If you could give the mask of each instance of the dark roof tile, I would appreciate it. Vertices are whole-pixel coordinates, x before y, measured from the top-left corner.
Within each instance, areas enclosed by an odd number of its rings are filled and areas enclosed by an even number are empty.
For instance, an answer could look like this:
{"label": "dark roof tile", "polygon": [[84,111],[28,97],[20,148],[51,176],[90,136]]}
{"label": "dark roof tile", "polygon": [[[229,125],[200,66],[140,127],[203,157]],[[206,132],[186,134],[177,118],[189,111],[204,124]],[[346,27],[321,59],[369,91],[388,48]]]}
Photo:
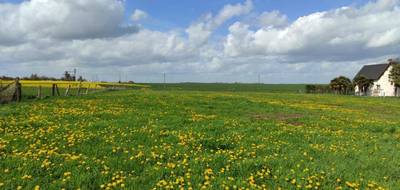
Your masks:
{"label": "dark roof tile", "polygon": [[384,63],[386,64],[367,65],[363,66],[363,68],[359,71],[355,77],[356,79],[356,77],[361,75],[366,77],[366,78],[374,80],[378,80],[383,74],[389,66],[391,64],[387,63]]}

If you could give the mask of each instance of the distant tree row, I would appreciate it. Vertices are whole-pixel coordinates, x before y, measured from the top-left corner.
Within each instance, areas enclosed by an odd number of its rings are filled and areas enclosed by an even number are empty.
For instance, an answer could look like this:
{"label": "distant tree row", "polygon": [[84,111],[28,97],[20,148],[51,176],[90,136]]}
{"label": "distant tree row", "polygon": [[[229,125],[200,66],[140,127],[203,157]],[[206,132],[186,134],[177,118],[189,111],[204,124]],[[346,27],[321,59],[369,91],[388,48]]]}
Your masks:
{"label": "distant tree row", "polygon": [[311,84],[310,85],[306,85],[306,93],[317,93],[319,94],[332,93],[332,91],[330,87],[328,86],[330,85],[317,84],[319,85]]}
{"label": "distant tree row", "polygon": [[80,75],[77,79],[76,76],[72,75],[67,71],[66,70],[63,76],[60,80],[67,81],[86,81],[86,79],[85,79],[81,76]]}
{"label": "distant tree row", "polygon": [[0,80],[15,80],[15,78],[6,76],[0,76]]}
{"label": "distant tree row", "polygon": [[20,79],[25,80],[60,80],[54,77],[40,76],[36,74],[32,74],[28,77],[24,77]]}
{"label": "distant tree row", "polygon": [[18,77],[0,76],[0,80],[14,80],[18,78],[18,79],[23,80],[44,80],[61,81],[85,81],[87,80],[82,77],[83,76],[79,76],[76,80],[76,77],[71,75],[70,73],[66,71],[63,76],[64,77],[58,78],[53,77],[41,76],[36,74],[32,74],[28,77],[24,77],[20,78]]}
{"label": "distant tree row", "polygon": [[23,80],[61,80],[53,77],[40,76],[36,74],[32,74],[28,77],[21,77],[23,78],[17,77],[1,76],[0,77],[1,80],[14,80],[18,78],[18,79]]}

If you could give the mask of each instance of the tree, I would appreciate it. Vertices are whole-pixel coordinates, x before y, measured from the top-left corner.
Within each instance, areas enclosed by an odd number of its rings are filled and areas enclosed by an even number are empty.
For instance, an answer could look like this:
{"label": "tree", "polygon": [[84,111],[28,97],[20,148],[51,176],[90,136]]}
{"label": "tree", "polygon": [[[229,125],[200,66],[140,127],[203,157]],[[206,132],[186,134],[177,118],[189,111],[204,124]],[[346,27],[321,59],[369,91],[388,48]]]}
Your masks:
{"label": "tree", "polygon": [[353,81],[355,87],[356,86],[357,86],[360,92],[364,95],[366,95],[367,90],[373,85],[373,81],[372,79],[368,79],[368,78],[362,75],[358,75],[360,76],[355,77]]}
{"label": "tree", "polygon": [[81,76],[79,76],[77,80],[78,81],[82,82],[87,80],[85,79]]}
{"label": "tree", "polygon": [[30,74],[32,75],[28,78],[31,80],[40,80],[40,77],[36,74]]}
{"label": "tree", "polygon": [[332,90],[336,92],[334,93],[341,94],[348,94],[350,90],[351,92],[352,87],[352,83],[350,79],[346,77],[342,76],[340,76],[331,80],[330,85],[329,85]]}
{"label": "tree", "polygon": [[74,79],[68,71],[65,71],[64,75],[62,79],[62,80],[69,81],[74,81]]}
{"label": "tree", "polygon": [[398,91],[398,90],[400,86],[400,64],[392,64],[392,70],[390,71],[389,78],[391,82],[395,85],[395,95],[397,96],[399,92]]}

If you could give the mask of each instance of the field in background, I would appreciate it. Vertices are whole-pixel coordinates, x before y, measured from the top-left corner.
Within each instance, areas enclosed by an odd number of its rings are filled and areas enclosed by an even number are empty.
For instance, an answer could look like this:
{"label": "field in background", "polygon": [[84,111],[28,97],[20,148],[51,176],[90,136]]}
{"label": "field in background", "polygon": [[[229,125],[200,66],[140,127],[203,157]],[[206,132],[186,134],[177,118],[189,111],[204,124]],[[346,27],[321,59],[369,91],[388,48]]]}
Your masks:
{"label": "field in background", "polygon": [[169,83],[165,84],[159,83],[146,83],[151,89],[156,90],[169,90],[173,91],[175,90],[198,91],[213,91],[220,92],[224,91],[229,92],[294,92],[296,93],[301,92],[305,93],[305,84],[257,84],[235,83]]}
{"label": "field in background", "polygon": [[53,84],[55,84],[60,88],[69,88],[67,87],[75,88],[89,88],[98,89],[111,88],[116,87],[114,88],[121,87],[146,87],[145,85],[125,83],[105,82],[91,82],[85,81],[81,82],[77,81],[39,81],[25,80],[21,80],[20,82],[23,87],[36,87],[40,86],[45,87],[52,87]]}
{"label": "field in background", "polygon": [[[306,84],[257,84],[235,83],[169,83],[165,84],[161,83],[151,83],[141,84],[101,82],[86,82],[64,81],[41,81],[24,80],[20,81],[22,88],[22,100],[36,99],[39,93],[39,87],[41,87],[42,96],[47,97],[52,96],[52,85],[56,84],[59,90],[60,95],[64,95],[68,87],[70,96],[78,95],[79,88],[81,88],[80,93],[84,95],[89,87],[88,92],[95,92],[113,89],[146,89],[170,91],[203,91],[226,92],[262,92],[285,93],[305,93]],[[0,80],[0,86],[7,86],[5,85],[15,82],[13,81],[8,81]]]}
{"label": "field in background", "polygon": [[[38,95],[38,87],[29,87],[23,86],[22,89],[23,94],[22,95],[22,101],[33,99],[36,99]],[[43,98],[52,96],[52,88],[50,87],[42,87],[42,94]],[[69,96],[76,96],[78,93],[78,88],[71,88],[69,92]],[[104,91],[104,89],[97,88],[95,89],[90,89],[90,93],[95,92]],[[65,94],[66,88],[59,88],[60,94],[62,96],[66,95]],[[86,89],[82,89],[82,92],[85,93]]]}
{"label": "field in background", "polygon": [[4,105],[0,107],[0,189],[33,189],[36,185],[42,189],[153,189],[226,189],[263,189],[397,189],[400,185],[400,128],[400,103],[397,98],[377,98],[286,93],[214,92],[134,90],[105,92],[79,97],[62,97],[34,102]]}
{"label": "field in background", "polygon": [[[91,82],[83,81],[85,82],[73,81],[52,81],[44,80],[46,81],[24,80],[20,80],[21,88],[22,100],[34,99],[38,98],[38,95],[41,94],[41,97],[46,97],[53,96],[53,87],[55,84],[55,96],[63,96],[67,95],[70,96],[74,96],[81,95],[101,91],[113,89],[137,89],[148,88],[148,85],[143,85],[131,83],[124,83],[102,82]],[[1,89],[9,84],[16,82],[14,81],[0,80],[0,101],[2,96],[13,96],[13,90],[15,91],[16,89],[10,90],[12,89],[7,90],[7,94],[2,94]],[[66,93],[68,90],[68,94]]]}

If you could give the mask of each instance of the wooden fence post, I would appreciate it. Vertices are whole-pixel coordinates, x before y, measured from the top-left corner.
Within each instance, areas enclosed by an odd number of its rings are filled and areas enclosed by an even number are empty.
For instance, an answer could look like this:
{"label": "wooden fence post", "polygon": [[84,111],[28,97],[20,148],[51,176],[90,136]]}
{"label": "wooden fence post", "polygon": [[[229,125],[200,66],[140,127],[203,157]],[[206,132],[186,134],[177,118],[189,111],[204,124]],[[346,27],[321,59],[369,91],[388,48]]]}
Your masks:
{"label": "wooden fence post", "polygon": [[56,84],[52,84],[52,96],[55,96],[56,91],[55,93],[56,90],[55,87],[56,89]]}
{"label": "wooden fence post", "polygon": [[21,85],[18,78],[15,80],[16,85],[15,83],[16,88],[16,92],[15,93],[16,97],[16,101],[19,102],[21,101],[22,97],[22,92]]}
{"label": "wooden fence post", "polygon": [[58,96],[60,96],[60,92],[57,84],[55,85],[56,91]]}
{"label": "wooden fence post", "polygon": [[71,85],[69,85],[65,92],[65,96],[68,96],[69,94],[69,90],[70,92]]}
{"label": "wooden fence post", "polygon": [[40,86],[38,86],[38,91],[37,98],[40,99],[42,98],[42,87]]}

